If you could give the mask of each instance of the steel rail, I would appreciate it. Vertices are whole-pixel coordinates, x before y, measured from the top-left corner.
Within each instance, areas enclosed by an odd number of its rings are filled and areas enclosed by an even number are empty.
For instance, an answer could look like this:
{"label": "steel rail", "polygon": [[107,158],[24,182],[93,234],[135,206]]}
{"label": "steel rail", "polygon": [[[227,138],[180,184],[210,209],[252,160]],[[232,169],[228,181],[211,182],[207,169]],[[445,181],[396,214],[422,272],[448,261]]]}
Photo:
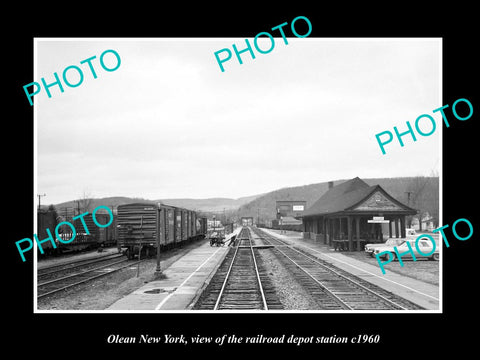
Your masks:
{"label": "steel rail", "polygon": [[[406,308],[376,292],[372,290],[352,279],[340,273],[327,265],[320,262],[316,259],[300,251],[289,245],[288,248],[298,253],[304,257],[312,261],[331,272],[340,277],[360,288],[366,291],[375,296],[380,298],[384,301],[395,307],[399,307],[402,310],[407,310]],[[279,248],[278,251],[279,251],[297,266],[313,278],[308,272],[295,262],[283,252]],[[281,242],[284,241],[279,240],[268,234],[263,233],[266,237],[270,237]],[[326,288],[324,285],[319,283],[322,286]],[[314,280],[318,282],[315,278]]]}
{"label": "steel rail", "polygon": [[[251,236],[248,227],[244,229],[246,229],[248,235],[248,239],[250,243],[250,249],[253,260],[257,279],[262,299],[264,310],[268,310],[268,307],[260,278],[258,267],[254,253],[253,249]],[[232,268],[237,256],[240,246],[241,239],[238,243],[233,257],[226,275],[221,288],[220,292],[218,296],[213,310],[218,310],[219,305],[222,297],[230,276]],[[242,239],[243,241],[243,236]]]}
{"label": "steel rail", "polygon": [[260,277],[258,268],[255,255],[253,249],[252,238],[250,234],[250,230],[248,230],[250,244],[250,248],[254,263],[257,279],[259,286],[263,304],[264,308],[264,310],[268,310],[268,307],[263,289],[262,283]]}
{"label": "steel rail", "polygon": [[229,277],[236,257],[238,252],[239,247],[237,246],[233,257],[226,275],[224,280],[218,297],[213,310],[218,310],[218,307],[225,288]]}
{"label": "steel rail", "polygon": [[283,251],[278,248],[277,249],[280,253],[294,264],[301,270],[306,274],[313,280],[321,287],[332,297],[344,307],[349,310],[354,310],[353,308],[341,299],[330,289],[324,284],[322,283],[317,279],[306,269],[300,265]]}
{"label": "steel rail", "polygon": [[[80,281],[55,289],[46,293],[41,294],[37,295],[37,299],[69,288],[86,282],[106,275],[116,272],[130,266],[137,264],[139,262],[134,262],[136,263],[131,263],[116,269],[111,270],[94,276],[89,277]],[[86,274],[86,273],[94,271],[104,267],[117,264],[126,261],[118,262],[101,267],[74,275],[62,278],[63,279]],[[51,281],[37,285],[37,293],[38,291],[38,287],[51,283],[56,281]]]}
{"label": "steel rail", "polygon": [[62,281],[71,278],[80,276],[88,273],[91,272],[113,265],[127,261],[129,260],[127,259],[123,259],[123,260],[103,265],[102,266],[80,272],[62,277],[54,279],[37,284],[37,287],[44,286],[53,283]]}
{"label": "steel rail", "polygon": [[[69,262],[54,265],[42,268],[37,268],[37,277],[40,277],[53,274],[59,272],[63,270],[68,270],[77,268],[82,266],[99,262],[108,260],[113,259],[124,256],[125,255],[119,254],[111,254],[103,256],[87,259],[86,259]],[[47,272],[42,272],[45,270],[55,269],[56,268],[62,268]]]}
{"label": "steel rail", "polygon": [[370,293],[375,296],[380,298],[384,301],[395,307],[399,307],[403,310],[407,310],[407,309],[391,300],[361,284],[354,280],[340,273],[334,269],[325,264],[320,263],[319,261],[314,258],[309,256],[298,250],[291,247],[291,249],[297,252],[302,255],[306,258],[312,261],[326,269],[332,272],[336,275],[352,283],[356,286]]}

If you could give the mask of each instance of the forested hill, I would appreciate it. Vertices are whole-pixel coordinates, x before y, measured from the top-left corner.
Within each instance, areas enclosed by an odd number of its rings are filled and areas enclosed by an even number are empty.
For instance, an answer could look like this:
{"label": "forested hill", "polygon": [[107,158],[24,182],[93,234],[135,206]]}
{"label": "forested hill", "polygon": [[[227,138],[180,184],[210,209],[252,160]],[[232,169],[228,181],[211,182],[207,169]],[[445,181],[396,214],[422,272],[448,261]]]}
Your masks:
{"label": "forested hill", "polygon": [[[370,185],[379,185],[391,195],[404,204],[419,210],[423,213],[427,212],[432,216],[437,219],[439,214],[439,177],[399,177],[395,178],[387,178],[361,179]],[[307,201],[307,208],[319,199],[328,189],[328,182],[319,183],[301,186],[285,188],[273,191],[258,197],[252,201],[240,207],[235,215],[239,217],[244,216],[260,217],[260,222],[265,219],[275,219],[275,209],[277,200],[303,200]],[[338,180],[333,182],[335,186],[350,179]]]}
{"label": "forested hill", "polygon": [[[55,205],[55,207],[60,214],[65,215],[77,214],[86,211],[92,212],[94,208],[101,205],[106,206],[115,210],[119,205],[135,203],[156,203],[160,202],[168,205],[200,211],[207,212],[221,212],[225,210],[230,211],[236,210],[242,205],[262,195],[255,195],[236,199],[226,198],[192,199],[188,198],[168,199],[151,200],[142,198],[119,197],[92,198],[88,197],[61,203]],[[46,210],[50,205],[46,204],[41,207]]]}
{"label": "forested hill", "polygon": [[[220,214],[223,220],[229,222],[238,220],[242,216],[252,216],[262,221],[275,219],[276,213],[276,200],[306,200],[307,208],[320,198],[328,189],[328,182],[313,184],[279,189],[268,193],[235,199],[223,198],[199,199],[174,199],[150,200],[139,198],[120,197],[96,198],[85,198],[54,205],[60,214],[68,217],[86,211],[91,211],[99,205],[104,205],[114,209],[119,205],[137,202],[161,202],[166,204],[204,212],[208,217],[214,213]],[[439,177],[399,177],[391,178],[361,179],[370,185],[379,185],[399,201],[424,213],[428,212],[433,218],[438,219],[439,211]],[[334,185],[338,185],[348,179],[334,181]],[[48,204],[41,207],[46,209]],[[410,201],[408,198],[410,193]]]}

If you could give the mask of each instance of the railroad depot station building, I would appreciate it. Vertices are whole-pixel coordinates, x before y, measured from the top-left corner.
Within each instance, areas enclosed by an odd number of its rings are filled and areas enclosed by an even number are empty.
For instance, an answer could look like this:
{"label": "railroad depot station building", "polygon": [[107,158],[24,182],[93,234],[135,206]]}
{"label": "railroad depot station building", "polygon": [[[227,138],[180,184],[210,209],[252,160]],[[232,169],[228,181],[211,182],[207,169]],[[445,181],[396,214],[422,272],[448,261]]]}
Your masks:
{"label": "railroad depot station building", "polygon": [[366,243],[383,242],[387,237],[406,238],[405,217],[409,215],[415,215],[417,211],[403,204],[391,196],[379,185],[370,186],[361,179],[357,177],[335,186],[329,181],[327,192],[301,215],[304,229],[304,238],[309,238],[329,245],[337,249],[362,251]]}

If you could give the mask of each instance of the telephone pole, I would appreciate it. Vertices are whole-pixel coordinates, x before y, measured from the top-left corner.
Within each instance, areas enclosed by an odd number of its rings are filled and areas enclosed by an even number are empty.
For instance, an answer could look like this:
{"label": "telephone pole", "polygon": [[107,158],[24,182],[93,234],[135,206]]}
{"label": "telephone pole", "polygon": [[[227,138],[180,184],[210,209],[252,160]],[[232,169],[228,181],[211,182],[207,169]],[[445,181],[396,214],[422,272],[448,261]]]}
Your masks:
{"label": "telephone pole", "polygon": [[38,198],[38,208],[40,211],[40,199],[42,196],[46,196],[45,192],[44,194],[37,194]]}
{"label": "telephone pole", "polygon": [[410,206],[410,196],[412,193],[411,191],[407,191],[405,192],[407,195],[407,206]]}

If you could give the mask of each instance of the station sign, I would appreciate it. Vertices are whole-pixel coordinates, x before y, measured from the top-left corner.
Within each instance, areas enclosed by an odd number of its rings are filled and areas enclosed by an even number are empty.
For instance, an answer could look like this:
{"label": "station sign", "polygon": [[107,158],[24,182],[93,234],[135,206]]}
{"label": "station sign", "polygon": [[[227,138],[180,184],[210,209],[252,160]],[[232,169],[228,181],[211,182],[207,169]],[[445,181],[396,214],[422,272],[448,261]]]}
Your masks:
{"label": "station sign", "polygon": [[384,220],[384,217],[382,216],[374,216],[372,220],[368,220],[368,223],[388,223],[391,221],[387,220]]}

